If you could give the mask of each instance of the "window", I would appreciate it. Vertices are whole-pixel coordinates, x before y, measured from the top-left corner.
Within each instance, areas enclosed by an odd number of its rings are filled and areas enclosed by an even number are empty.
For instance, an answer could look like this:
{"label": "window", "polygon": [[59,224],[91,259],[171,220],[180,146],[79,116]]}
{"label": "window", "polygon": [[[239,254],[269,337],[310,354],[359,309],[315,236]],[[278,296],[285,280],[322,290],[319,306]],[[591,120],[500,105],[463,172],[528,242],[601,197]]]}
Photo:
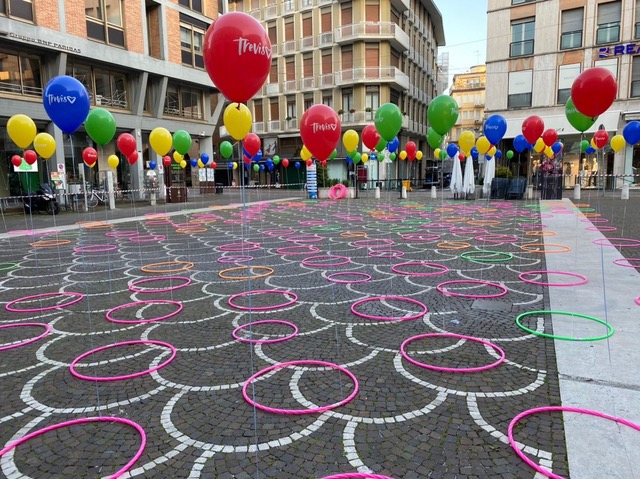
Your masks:
{"label": "window", "polygon": [[128,78],[126,74],[115,71],[93,68],[87,65],[81,64],[76,64],[69,62],[67,66],[66,74],[75,78],[83,84],[87,90],[93,104],[97,106],[106,106],[111,108],[124,109],[130,109],[128,98]]}
{"label": "window", "polygon": [[640,0],[636,0],[635,11],[635,16],[634,35],[634,39],[639,39],[640,37]]}
{"label": "window", "polygon": [[24,20],[33,21],[33,13],[32,2],[29,0],[0,0],[0,14],[6,15],[10,17],[19,18]]}
{"label": "window", "polygon": [[288,120],[292,119],[296,117],[296,109],[295,98],[293,97],[287,97],[286,104],[286,119]]}
{"label": "window", "polygon": [[380,107],[380,102],[379,87],[374,85],[369,85],[366,87],[365,104],[365,121],[373,121],[376,110]]}
{"label": "window", "polygon": [[537,0],[512,0],[512,5],[518,5],[533,2]]}
{"label": "window", "polygon": [[184,117],[182,118],[203,119],[202,98],[202,91],[182,85],[170,84],[167,87],[164,109],[165,115]]}
{"label": "window", "polygon": [[85,0],[85,10],[87,33],[88,38],[109,44],[125,47],[122,13],[122,0]]}
{"label": "window", "polygon": [[186,7],[198,12],[203,13],[202,0],[179,0],[179,4]]}
{"label": "window", "polygon": [[509,73],[508,95],[508,108],[514,108],[531,107],[532,103],[532,70],[524,70],[526,71],[512,72]]}
{"label": "window", "polygon": [[38,57],[21,54],[11,54],[0,51],[0,91],[26,95],[42,96],[42,83],[40,61]]}
{"label": "window", "polygon": [[349,121],[353,121],[353,113],[350,111],[355,109],[354,108],[353,90],[351,88],[347,89],[342,89],[342,109],[344,113],[345,120]]}
{"label": "window", "polygon": [[510,52],[511,57],[532,55],[534,50],[535,19],[531,18],[513,21],[511,25],[512,35],[512,40]]}
{"label": "window", "polygon": [[582,47],[583,16],[584,12],[583,7],[574,9],[562,11],[562,24],[560,50]]}
{"label": "window", "polygon": [[263,105],[262,100],[254,100],[254,112],[253,119],[255,123],[261,123],[264,121],[263,110]]}
{"label": "window", "polygon": [[614,1],[616,2],[602,3],[598,5],[596,41],[596,45],[618,42],[620,39],[621,1]]}
{"label": "window", "polygon": [[203,46],[205,31],[195,26],[187,24],[181,23],[180,27],[182,64],[193,66],[199,68],[204,68],[203,51]]}
{"label": "window", "polygon": [[632,71],[631,86],[630,97],[640,97],[640,56],[634,56],[632,62]]}
{"label": "window", "polygon": [[304,109],[305,111],[309,109],[313,106],[314,103],[313,96],[305,96],[304,101]]}
{"label": "window", "polygon": [[599,67],[607,69],[613,74],[616,79],[618,78],[618,61],[617,57],[612,59],[608,59],[600,60],[594,62],[594,67]]}
{"label": "window", "polygon": [[326,105],[330,107],[333,107],[333,97],[332,93],[328,92],[327,93],[323,93],[322,102],[322,104]]}
{"label": "window", "polygon": [[574,64],[562,65],[559,68],[558,77],[558,81],[557,104],[565,104],[570,96],[572,84],[581,71],[581,63]]}

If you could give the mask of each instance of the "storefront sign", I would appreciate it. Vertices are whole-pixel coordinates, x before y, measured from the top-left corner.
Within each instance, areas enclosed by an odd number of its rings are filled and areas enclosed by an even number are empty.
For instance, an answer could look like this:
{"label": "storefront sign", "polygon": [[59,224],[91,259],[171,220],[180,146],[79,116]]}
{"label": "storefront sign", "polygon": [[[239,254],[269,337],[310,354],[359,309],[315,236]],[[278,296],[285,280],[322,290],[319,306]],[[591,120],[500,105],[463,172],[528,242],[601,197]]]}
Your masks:
{"label": "storefront sign", "polygon": [[607,58],[611,56],[626,55],[634,55],[640,52],[640,44],[634,43],[630,43],[628,44],[618,45],[599,48],[599,58]]}
{"label": "storefront sign", "polygon": [[58,50],[66,51],[74,53],[81,53],[81,49],[76,47],[70,46],[47,40],[38,38],[34,38],[10,32],[6,35],[11,38],[52,48]]}

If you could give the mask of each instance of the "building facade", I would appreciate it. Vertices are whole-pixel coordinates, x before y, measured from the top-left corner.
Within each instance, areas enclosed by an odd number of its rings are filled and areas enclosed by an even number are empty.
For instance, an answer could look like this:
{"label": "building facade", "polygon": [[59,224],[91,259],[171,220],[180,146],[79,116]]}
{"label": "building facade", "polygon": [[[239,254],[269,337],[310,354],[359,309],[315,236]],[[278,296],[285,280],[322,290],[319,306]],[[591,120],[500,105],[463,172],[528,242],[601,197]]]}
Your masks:
{"label": "building facade", "polygon": [[[615,154],[608,147],[591,156],[581,154],[579,145],[582,138],[590,141],[597,128],[606,129],[610,137],[622,131],[628,121],[640,119],[640,0],[488,0],[488,17],[486,115],[499,113],[508,120],[508,128],[503,148],[511,148],[511,140],[520,133],[523,120],[531,115],[539,115],[545,122],[545,128],[556,129],[565,146],[561,166],[565,187],[572,187],[577,180],[584,186],[595,186],[594,180],[587,179],[596,173],[613,175],[605,180],[609,188],[620,187],[624,181],[632,183],[638,178],[633,175],[640,166],[640,155],[637,148],[630,146]],[[574,80],[582,71],[592,67],[602,67],[610,70],[618,81],[618,94],[614,103],[583,135],[570,125],[565,114],[565,107]]]}
{"label": "building facade", "polygon": [[[229,10],[247,12],[260,21],[268,33],[273,49],[272,67],[265,86],[248,104],[253,116],[253,131],[262,137],[265,157],[277,154],[282,157],[298,158],[301,147],[299,122],[305,110],[314,104],[325,104],[335,109],[341,120],[343,130],[353,129],[360,133],[367,124],[373,123],[376,109],[382,104],[390,102],[398,105],[404,116],[403,126],[399,139],[401,148],[411,139],[426,153],[426,111],[430,100],[438,94],[437,62],[437,47],[445,44],[441,14],[431,0],[350,0],[337,2],[332,0],[237,0],[229,2]],[[369,162],[360,179],[371,181],[388,178],[421,178],[423,173],[418,166],[420,162]],[[346,178],[345,162],[329,162],[329,177]],[[346,153],[340,141],[337,158],[345,158]]]}
{"label": "building facade", "polygon": [[[204,69],[202,46],[205,31],[218,13],[220,6],[216,0],[170,0],[133,2],[121,0],[11,0],[0,4],[0,197],[19,195],[24,188],[10,162],[11,155],[21,153],[9,138],[6,127],[7,121],[14,114],[22,113],[32,118],[40,131],[49,132],[56,141],[56,153],[47,161],[38,160],[40,182],[50,182],[52,173],[63,173],[66,188],[84,175],[87,181],[99,185],[108,170],[107,157],[112,154],[120,155],[115,146],[115,139],[100,149],[97,165],[90,169],[83,165],[81,153],[86,146],[95,146],[82,127],[71,136],[63,134],[48,118],[42,104],[42,92],[47,82],[55,76],[68,75],[80,80],[88,90],[92,106],[109,109],[116,120],[117,135],[128,131],[136,138],[140,160],[130,166],[122,155],[115,179],[123,189],[138,190],[144,187],[145,168],[151,158],[162,164],[149,146],[149,133],[153,128],[164,127],[170,131],[187,130],[194,142],[189,154],[193,159],[205,152],[211,156],[214,152],[213,136],[220,117],[223,102]],[[188,168],[181,173],[185,186],[196,186],[198,179]]]}
{"label": "building facade", "polygon": [[451,142],[457,143],[460,132],[467,130],[472,131],[478,136],[481,134],[484,115],[486,78],[486,65],[478,65],[470,68],[468,72],[453,75],[453,83],[450,89],[450,94],[457,103],[459,108],[458,120],[451,131]]}

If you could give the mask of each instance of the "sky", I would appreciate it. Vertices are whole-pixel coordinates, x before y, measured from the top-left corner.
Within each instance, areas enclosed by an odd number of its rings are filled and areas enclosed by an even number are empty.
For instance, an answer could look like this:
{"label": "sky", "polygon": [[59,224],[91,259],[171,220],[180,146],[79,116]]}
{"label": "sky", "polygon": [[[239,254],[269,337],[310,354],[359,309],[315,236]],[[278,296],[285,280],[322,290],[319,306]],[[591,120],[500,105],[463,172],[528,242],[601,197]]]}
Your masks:
{"label": "sky", "polygon": [[433,0],[442,15],[444,28],[446,47],[440,47],[439,52],[449,51],[449,86],[455,73],[465,73],[473,65],[484,64],[486,58],[487,0]]}

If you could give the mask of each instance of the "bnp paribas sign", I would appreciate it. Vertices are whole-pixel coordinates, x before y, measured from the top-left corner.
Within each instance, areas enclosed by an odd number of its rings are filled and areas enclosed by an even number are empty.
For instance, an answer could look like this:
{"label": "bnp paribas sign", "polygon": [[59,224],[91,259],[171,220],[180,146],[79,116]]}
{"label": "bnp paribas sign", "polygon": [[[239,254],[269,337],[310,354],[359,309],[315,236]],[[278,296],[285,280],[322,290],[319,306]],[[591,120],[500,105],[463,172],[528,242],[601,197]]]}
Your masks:
{"label": "bnp paribas sign", "polygon": [[612,46],[599,47],[599,58],[607,58],[615,56],[626,55],[634,55],[640,53],[640,43],[629,43]]}

